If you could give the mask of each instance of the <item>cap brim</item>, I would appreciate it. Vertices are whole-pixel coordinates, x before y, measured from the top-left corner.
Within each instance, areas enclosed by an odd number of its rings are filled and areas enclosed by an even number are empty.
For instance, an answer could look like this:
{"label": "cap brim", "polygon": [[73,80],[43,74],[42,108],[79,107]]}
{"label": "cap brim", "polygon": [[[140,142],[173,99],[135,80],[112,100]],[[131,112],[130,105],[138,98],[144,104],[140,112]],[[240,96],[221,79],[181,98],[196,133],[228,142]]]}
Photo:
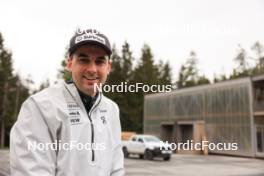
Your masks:
{"label": "cap brim", "polygon": [[112,51],[107,47],[103,44],[99,42],[90,40],[85,40],[87,41],[83,41],[79,43],[74,45],[74,46],[69,49],[69,53],[70,55],[74,53],[79,47],[87,45],[95,45],[100,47],[105,50],[108,55],[110,56],[112,53]]}

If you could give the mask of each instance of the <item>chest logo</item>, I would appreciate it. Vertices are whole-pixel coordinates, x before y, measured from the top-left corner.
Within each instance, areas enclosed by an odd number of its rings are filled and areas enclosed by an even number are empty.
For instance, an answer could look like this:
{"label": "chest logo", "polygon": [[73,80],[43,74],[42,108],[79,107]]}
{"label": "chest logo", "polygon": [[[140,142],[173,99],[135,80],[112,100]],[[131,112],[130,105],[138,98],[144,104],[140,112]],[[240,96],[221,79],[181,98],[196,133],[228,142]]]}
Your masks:
{"label": "chest logo", "polygon": [[101,118],[103,124],[107,124],[107,122],[105,116],[101,116],[100,118]]}
{"label": "chest logo", "polygon": [[108,111],[105,109],[99,109],[101,113],[106,113]]}
{"label": "chest logo", "polygon": [[80,124],[82,123],[81,118],[80,108],[77,104],[73,102],[69,102],[67,105],[68,113],[69,117],[69,121],[71,125],[75,125]]}

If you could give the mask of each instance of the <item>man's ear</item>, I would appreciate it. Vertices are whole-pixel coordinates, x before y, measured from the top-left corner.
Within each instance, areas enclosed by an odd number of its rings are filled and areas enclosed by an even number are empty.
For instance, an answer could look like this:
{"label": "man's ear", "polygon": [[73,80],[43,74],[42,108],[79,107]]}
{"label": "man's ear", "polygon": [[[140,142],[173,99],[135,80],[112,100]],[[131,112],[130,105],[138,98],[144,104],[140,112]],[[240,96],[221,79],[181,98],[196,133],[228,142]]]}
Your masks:
{"label": "man's ear", "polygon": [[72,64],[73,58],[70,56],[69,56],[66,61],[66,67],[67,71],[71,72],[72,68]]}
{"label": "man's ear", "polygon": [[108,63],[108,76],[110,74],[112,67],[112,60],[109,60]]}

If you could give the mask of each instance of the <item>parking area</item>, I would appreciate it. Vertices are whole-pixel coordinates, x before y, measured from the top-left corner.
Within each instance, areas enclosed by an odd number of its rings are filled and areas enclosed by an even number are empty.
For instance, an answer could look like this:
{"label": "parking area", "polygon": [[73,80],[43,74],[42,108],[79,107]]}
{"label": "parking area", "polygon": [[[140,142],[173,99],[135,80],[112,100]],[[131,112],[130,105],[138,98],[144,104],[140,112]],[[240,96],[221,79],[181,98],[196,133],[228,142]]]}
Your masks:
{"label": "parking area", "polygon": [[7,150],[0,150],[0,176],[7,176],[11,175],[9,173],[9,151]]}
{"label": "parking area", "polygon": [[139,157],[134,156],[125,160],[126,176],[173,176],[177,175],[182,176],[213,176],[211,175],[218,176],[264,176],[264,160],[262,159],[243,158],[237,157],[224,156],[214,155],[205,156],[199,155],[182,155],[174,154],[169,162],[158,159],[156,159],[153,161],[148,161],[137,158]]}
{"label": "parking area", "polygon": [[[177,175],[184,176],[213,176],[211,175],[218,176],[264,176],[264,159],[259,159],[245,158],[225,156],[211,155],[207,156],[197,155],[183,155],[173,154],[170,161],[164,161],[160,159],[156,159],[152,161],[143,160],[135,156],[133,156],[125,160],[126,176],[173,176]],[[0,176],[9,176],[9,161],[8,150],[0,150]]]}

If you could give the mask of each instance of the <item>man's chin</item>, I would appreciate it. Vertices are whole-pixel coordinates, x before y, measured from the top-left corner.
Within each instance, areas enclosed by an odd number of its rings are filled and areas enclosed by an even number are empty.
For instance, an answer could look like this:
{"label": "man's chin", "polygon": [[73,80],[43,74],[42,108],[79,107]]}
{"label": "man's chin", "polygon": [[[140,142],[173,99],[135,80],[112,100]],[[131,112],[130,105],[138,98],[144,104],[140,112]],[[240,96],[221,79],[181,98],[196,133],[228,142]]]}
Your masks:
{"label": "man's chin", "polygon": [[97,91],[95,90],[97,90],[96,87],[95,87],[92,85],[85,85],[85,87],[82,87],[85,89],[83,90],[85,94],[92,96],[94,96],[95,95]]}
{"label": "man's chin", "polygon": [[92,84],[87,84],[83,85],[83,87],[85,90],[85,92],[91,94],[91,93],[96,94],[96,92],[101,90],[101,83],[96,83]]}

